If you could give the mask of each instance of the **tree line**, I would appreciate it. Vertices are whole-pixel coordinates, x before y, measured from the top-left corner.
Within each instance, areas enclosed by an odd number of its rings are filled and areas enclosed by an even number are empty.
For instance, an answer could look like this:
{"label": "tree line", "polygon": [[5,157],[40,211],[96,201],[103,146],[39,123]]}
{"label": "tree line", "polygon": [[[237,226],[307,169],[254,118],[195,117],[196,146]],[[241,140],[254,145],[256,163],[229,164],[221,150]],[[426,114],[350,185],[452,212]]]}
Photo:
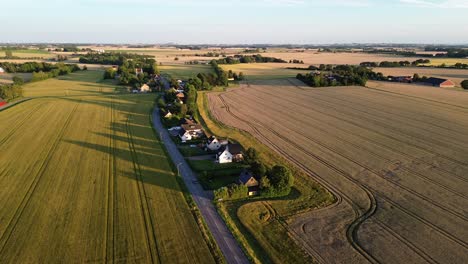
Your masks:
{"label": "tree line", "polygon": [[[11,73],[32,73],[32,77],[31,82],[43,80],[56,77],[60,75],[63,75],[80,70],[79,66],[75,64],[69,64],[59,63],[53,64],[41,62],[42,63],[32,62],[28,62],[20,64],[16,63],[2,62],[0,65],[6,72]],[[22,85],[26,82],[19,76],[13,76],[13,83],[11,84],[0,85],[0,97],[8,101],[23,96],[23,90]]]}
{"label": "tree line", "polygon": [[255,54],[257,55],[240,55],[228,56],[228,57],[216,60],[217,65],[218,64],[231,64],[250,63],[288,63],[288,62],[284,60],[279,58],[269,57],[264,57],[259,54]]}
{"label": "tree line", "polygon": [[308,85],[312,87],[342,86],[357,85],[361,86],[365,86],[369,79],[374,80],[385,80],[385,76],[381,73],[376,73],[366,67],[361,66],[343,65],[331,66],[331,65],[324,68],[327,69],[323,72],[316,71],[311,73],[303,74],[297,74],[296,78],[300,80]]}
{"label": "tree line", "polygon": [[[124,60],[118,68],[117,70],[112,67],[107,68],[104,73],[104,79],[114,79],[117,77],[119,84],[124,85],[129,85],[140,88],[139,87],[144,84],[149,83],[155,86],[155,84],[151,82],[154,75],[159,73],[157,62],[153,59],[144,58],[137,60],[132,59],[124,58]],[[137,69],[141,69],[141,72],[137,73]]]}
{"label": "tree line", "polygon": [[430,59],[419,59],[411,62],[409,61],[383,61],[379,63],[377,62],[364,62],[360,63],[360,66],[369,67],[402,67],[417,66],[421,64],[426,64],[430,63]]}
{"label": "tree line", "polygon": [[142,55],[130,53],[109,52],[101,53],[90,52],[86,54],[79,57],[79,62],[82,63],[92,64],[115,65],[123,65],[124,61],[132,60],[138,63],[155,63],[154,56]]}

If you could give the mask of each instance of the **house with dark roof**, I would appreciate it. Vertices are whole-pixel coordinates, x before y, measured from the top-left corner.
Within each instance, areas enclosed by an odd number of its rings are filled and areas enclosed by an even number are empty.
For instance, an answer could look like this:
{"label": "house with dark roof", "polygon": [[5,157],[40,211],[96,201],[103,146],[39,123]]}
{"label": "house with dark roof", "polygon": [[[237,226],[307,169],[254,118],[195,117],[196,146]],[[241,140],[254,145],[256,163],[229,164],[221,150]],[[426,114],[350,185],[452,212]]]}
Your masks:
{"label": "house with dark roof", "polygon": [[259,190],[259,181],[254,177],[253,173],[245,169],[245,170],[242,171],[239,177],[239,184],[246,186],[248,189],[248,195],[250,196],[257,195]]}
{"label": "house with dark roof", "polygon": [[194,123],[192,124],[184,124],[180,126],[181,128],[179,131],[179,136],[182,142],[190,141],[190,140],[203,137],[205,135],[201,125]]}
{"label": "house with dark roof", "polygon": [[239,144],[228,144],[219,148],[218,154],[216,156],[216,162],[220,163],[220,164],[224,163],[239,162],[243,161],[242,146]]}
{"label": "house with dark roof", "polygon": [[423,83],[426,85],[437,87],[446,88],[454,87],[455,85],[452,81],[448,79],[444,79],[440,78],[431,77],[423,81]]}
{"label": "house with dark roof", "polygon": [[218,150],[223,146],[227,145],[229,143],[227,139],[220,139],[214,136],[210,136],[212,137],[209,137],[206,143],[206,149],[209,150],[213,151]]}

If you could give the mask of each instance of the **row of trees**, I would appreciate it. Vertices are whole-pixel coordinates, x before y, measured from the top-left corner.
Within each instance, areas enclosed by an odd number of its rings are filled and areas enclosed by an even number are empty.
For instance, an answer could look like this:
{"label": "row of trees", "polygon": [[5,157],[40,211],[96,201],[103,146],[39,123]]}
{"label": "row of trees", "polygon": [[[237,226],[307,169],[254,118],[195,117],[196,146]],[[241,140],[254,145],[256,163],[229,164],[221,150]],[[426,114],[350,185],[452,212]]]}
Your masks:
{"label": "row of trees", "polygon": [[123,65],[127,60],[132,60],[136,63],[141,63],[148,64],[155,63],[154,56],[134,54],[130,53],[109,52],[101,53],[90,52],[85,55],[80,56],[79,61],[81,63],[93,64],[114,65]]}
{"label": "row of trees", "polygon": [[31,81],[38,81],[56,77],[61,75],[65,75],[73,72],[81,70],[77,64],[70,64],[56,63],[53,68],[49,71],[43,71],[33,72]]}
{"label": "row of trees", "polygon": [[78,70],[80,68],[75,64],[68,64],[58,63],[54,64],[42,62],[32,62],[18,63],[4,62],[0,62],[0,67],[4,69],[6,72],[11,73],[29,73],[42,71],[45,72],[49,72],[56,69],[59,69],[67,67],[68,68],[73,68]]}
{"label": "row of trees", "polygon": [[421,64],[426,64],[430,63],[430,59],[419,59],[411,62],[409,61],[383,61],[379,63],[377,62],[364,62],[360,63],[360,66],[369,67],[402,67],[417,66]]}
{"label": "row of trees", "polygon": [[0,98],[1,98],[7,101],[20,97],[22,97],[23,93],[23,90],[20,84],[12,83],[14,84],[7,84],[1,85],[0,83]]}
{"label": "row of trees", "polygon": [[284,60],[279,58],[269,57],[264,57],[259,54],[255,54],[257,55],[241,55],[229,56],[225,58],[216,60],[217,65],[218,64],[230,64],[249,63],[286,63],[288,62]]}
{"label": "row of trees", "polygon": [[342,65],[338,65],[325,72],[317,72],[305,74],[297,74],[296,78],[302,81],[308,85],[314,87],[340,86],[357,85],[361,86],[365,86],[369,79],[374,80],[385,80],[385,76],[381,73],[376,73],[366,67],[360,66]]}
{"label": "row of trees", "polygon": [[468,89],[468,80],[465,80],[461,82],[461,85],[463,89]]}
{"label": "row of trees", "polygon": [[[244,155],[245,162],[249,165],[252,173],[259,181],[260,185],[260,195],[263,197],[275,197],[284,196],[289,194],[293,185],[294,180],[291,172],[287,167],[280,165],[276,165],[271,168],[269,168],[262,163],[257,152],[254,148],[249,148]],[[248,197],[248,188],[241,184],[231,184],[214,191],[215,200],[223,199],[221,200],[231,200],[244,198]]]}

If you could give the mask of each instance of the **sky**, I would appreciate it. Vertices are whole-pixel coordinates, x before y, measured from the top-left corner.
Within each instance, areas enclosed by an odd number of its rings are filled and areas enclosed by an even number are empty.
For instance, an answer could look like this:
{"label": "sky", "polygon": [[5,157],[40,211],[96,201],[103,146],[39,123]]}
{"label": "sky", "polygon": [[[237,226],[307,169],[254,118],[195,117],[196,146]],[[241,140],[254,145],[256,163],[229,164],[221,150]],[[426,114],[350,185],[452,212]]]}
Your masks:
{"label": "sky", "polygon": [[323,44],[346,43],[387,43],[468,44],[468,0],[239,0],[233,1],[213,0],[35,0],[0,0],[0,42],[7,43],[31,42],[145,44],[162,44],[167,43],[190,44]]}

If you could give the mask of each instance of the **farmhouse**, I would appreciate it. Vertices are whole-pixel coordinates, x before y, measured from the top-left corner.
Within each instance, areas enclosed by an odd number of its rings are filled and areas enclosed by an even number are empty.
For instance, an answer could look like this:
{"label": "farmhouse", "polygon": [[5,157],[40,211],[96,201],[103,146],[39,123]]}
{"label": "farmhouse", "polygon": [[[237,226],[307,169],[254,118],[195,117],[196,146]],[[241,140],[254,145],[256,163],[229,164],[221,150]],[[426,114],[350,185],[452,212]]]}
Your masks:
{"label": "farmhouse", "polygon": [[228,140],[226,139],[219,139],[214,136],[212,136],[207,140],[206,145],[206,149],[214,151],[214,150],[218,150],[223,146],[227,145],[228,144]]}
{"label": "farmhouse", "polygon": [[431,77],[423,81],[424,84],[436,87],[446,88],[450,87],[454,87],[455,85],[451,80]]}
{"label": "farmhouse", "polygon": [[6,73],[5,72],[5,71],[1,66],[0,68],[0,74]]}
{"label": "farmhouse", "polygon": [[216,156],[216,162],[220,163],[220,164],[224,163],[239,162],[243,160],[242,148],[240,144],[228,144],[219,148],[218,154]]}
{"label": "farmhouse", "polygon": [[251,172],[247,170],[243,170],[240,175],[239,178],[239,184],[246,186],[248,189],[248,195],[250,196],[257,195],[258,193],[259,187],[259,183],[258,181]]}
{"label": "farmhouse", "polygon": [[150,92],[150,88],[147,84],[143,84],[140,88],[140,92],[141,92],[145,93]]}

